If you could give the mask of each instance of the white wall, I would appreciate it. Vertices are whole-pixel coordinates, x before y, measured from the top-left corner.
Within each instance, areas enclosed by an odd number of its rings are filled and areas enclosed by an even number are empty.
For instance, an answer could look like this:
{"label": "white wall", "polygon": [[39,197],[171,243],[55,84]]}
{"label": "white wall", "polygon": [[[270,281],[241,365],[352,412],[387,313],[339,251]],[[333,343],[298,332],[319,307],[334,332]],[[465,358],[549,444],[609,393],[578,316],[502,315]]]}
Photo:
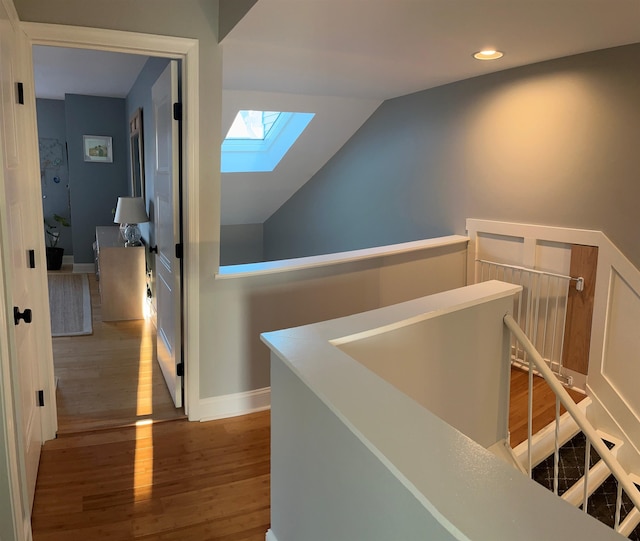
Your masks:
{"label": "white wall", "polygon": [[[477,374],[488,363],[510,364],[503,345],[508,335],[502,320],[518,287],[491,281],[340,319],[263,335],[272,352],[272,404],[271,539],[281,541],[321,541],[449,539],[471,539],[475,541],[563,539],[568,541],[589,539],[610,540],[619,539],[618,534],[531,481],[341,350],[339,343],[374,336],[383,341],[395,331],[380,335],[386,329],[396,329],[419,320],[448,320],[449,331],[439,334],[438,352],[455,351],[461,338],[481,348],[477,319],[483,320],[482,332],[492,334],[494,348],[476,359],[477,365],[469,368]],[[435,369],[432,375],[448,392],[451,408],[460,397],[455,381],[440,376]],[[457,360],[445,353],[432,361],[442,366]],[[467,311],[477,312],[475,316],[467,317]]]}
{"label": "white wall", "polygon": [[215,285],[215,306],[204,331],[215,347],[204,353],[200,379],[201,417],[205,419],[218,417],[233,410],[222,406],[219,399],[206,397],[228,396],[229,403],[239,399],[241,404],[248,393],[258,389],[264,394],[249,409],[268,406],[269,367],[267,350],[259,339],[260,333],[339,317],[462,286],[466,281],[466,237],[455,236],[318,257],[222,268]]}
{"label": "white wall", "polygon": [[510,353],[506,334],[492,332],[496,321],[506,313],[503,303],[492,314],[487,306],[474,307],[464,311],[427,319],[367,337],[349,339],[339,344],[340,349],[448,423],[487,449],[499,441],[506,441],[508,437],[510,363],[504,361]]}

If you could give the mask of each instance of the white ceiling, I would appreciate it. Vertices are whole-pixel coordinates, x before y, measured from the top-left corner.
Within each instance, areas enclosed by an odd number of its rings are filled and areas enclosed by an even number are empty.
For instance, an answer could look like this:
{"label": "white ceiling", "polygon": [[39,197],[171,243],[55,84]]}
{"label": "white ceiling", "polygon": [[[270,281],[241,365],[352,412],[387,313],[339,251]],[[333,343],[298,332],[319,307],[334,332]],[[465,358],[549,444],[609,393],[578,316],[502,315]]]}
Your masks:
{"label": "white ceiling", "polygon": [[36,97],[63,100],[65,93],[98,96],[123,98],[127,96],[148,57],[136,55],[55,47],[33,46],[33,55]]}
{"label": "white ceiling", "polygon": [[[606,48],[640,41],[640,0],[259,0],[224,40],[224,88],[386,99],[490,72],[588,51]],[[492,62],[474,60],[471,54],[483,48],[499,49],[505,53],[502,59]]]}
{"label": "white ceiling", "polygon": [[[487,73],[593,50],[640,42],[640,0],[259,0],[223,41],[223,137],[239,105],[238,96],[251,96],[253,100],[242,100],[244,109],[289,110],[279,97],[296,94],[295,110],[322,111],[273,173],[222,174],[222,224],[261,223],[273,213],[323,165],[360,126],[383,100]],[[360,111],[358,118],[345,119],[342,113],[324,119],[336,97],[351,100],[350,105]],[[487,48],[504,51],[504,57],[496,61],[477,61],[471,57],[474,52]],[[336,143],[331,149],[327,141]]]}
{"label": "white ceiling", "polygon": [[[222,224],[262,223],[326,163],[384,100],[486,73],[593,50],[640,42],[640,0],[259,0],[223,41],[223,137],[238,109],[305,111],[317,113],[307,130],[272,173],[224,174],[222,180]],[[62,99],[65,93],[125,97],[147,57],[46,47],[33,47],[37,96]],[[472,53],[483,48],[496,48],[505,52],[503,59],[492,62],[473,60]]]}

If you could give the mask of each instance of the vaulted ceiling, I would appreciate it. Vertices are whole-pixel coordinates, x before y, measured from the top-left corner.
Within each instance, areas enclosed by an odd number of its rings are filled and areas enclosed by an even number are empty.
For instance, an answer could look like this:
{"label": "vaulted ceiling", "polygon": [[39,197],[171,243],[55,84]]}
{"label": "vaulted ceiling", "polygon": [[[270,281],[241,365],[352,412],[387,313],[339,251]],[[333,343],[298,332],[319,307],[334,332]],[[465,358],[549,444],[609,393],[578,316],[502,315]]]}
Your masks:
{"label": "vaulted ceiling", "polygon": [[[259,0],[223,40],[223,137],[238,109],[309,111],[318,113],[303,135],[272,173],[223,173],[222,224],[263,222],[324,165],[384,100],[491,72],[589,51],[640,42],[640,0]],[[477,61],[471,55],[482,49],[499,49],[505,56],[497,61]]]}
{"label": "vaulted ceiling", "polygon": [[[323,166],[358,129],[384,100],[486,73],[593,50],[640,42],[640,0],[259,0],[222,40],[223,60],[223,137],[239,109],[316,112],[316,117],[272,173],[224,173],[222,183],[222,224],[262,223]],[[106,57],[97,63],[89,57],[65,55],[48,48],[35,52],[36,82],[41,89],[57,80],[66,85],[66,92],[95,94],[99,91],[85,86],[94,81],[103,87],[100,95],[123,95],[104,86],[122,77],[124,86],[132,83],[145,58],[120,58],[128,67],[99,70],[110,78],[100,83],[97,75],[87,75],[87,69],[112,61]],[[493,62],[473,60],[472,53],[488,47],[504,51],[504,58]]]}

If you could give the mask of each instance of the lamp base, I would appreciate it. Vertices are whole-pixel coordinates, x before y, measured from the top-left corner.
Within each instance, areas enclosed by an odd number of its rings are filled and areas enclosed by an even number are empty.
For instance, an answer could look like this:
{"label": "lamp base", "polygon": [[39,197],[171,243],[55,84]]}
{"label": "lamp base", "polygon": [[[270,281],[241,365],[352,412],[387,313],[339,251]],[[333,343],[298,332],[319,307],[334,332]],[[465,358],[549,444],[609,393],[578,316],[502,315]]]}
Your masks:
{"label": "lamp base", "polygon": [[126,224],[124,228],[123,235],[125,241],[125,247],[137,246],[141,246],[141,232],[137,224]]}

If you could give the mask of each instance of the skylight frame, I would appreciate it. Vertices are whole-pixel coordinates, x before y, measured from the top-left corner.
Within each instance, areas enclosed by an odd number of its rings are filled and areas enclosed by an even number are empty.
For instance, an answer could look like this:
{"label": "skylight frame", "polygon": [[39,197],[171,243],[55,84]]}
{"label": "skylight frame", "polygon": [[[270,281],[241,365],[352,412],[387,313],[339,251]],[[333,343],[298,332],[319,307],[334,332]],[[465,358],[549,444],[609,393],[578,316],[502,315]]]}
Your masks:
{"label": "skylight frame", "polygon": [[278,117],[266,135],[264,139],[250,139],[232,138],[224,140],[221,147],[221,173],[238,173],[269,172],[273,171],[297,140],[316,114],[315,113],[293,112],[280,112]]}

